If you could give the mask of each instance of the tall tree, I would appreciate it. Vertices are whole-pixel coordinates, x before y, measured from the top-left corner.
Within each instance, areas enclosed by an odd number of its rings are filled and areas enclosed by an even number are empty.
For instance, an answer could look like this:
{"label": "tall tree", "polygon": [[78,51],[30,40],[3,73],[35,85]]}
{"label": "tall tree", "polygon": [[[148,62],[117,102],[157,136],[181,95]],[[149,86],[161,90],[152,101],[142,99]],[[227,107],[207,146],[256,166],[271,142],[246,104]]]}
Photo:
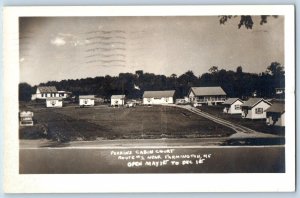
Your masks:
{"label": "tall tree", "polygon": [[30,101],[31,99],[31,97],[34,92],[34,90],[32,86],[27,83],[20,83],[19,86],[19,101]]}
{"label": "tall tree", "polygon": [[218,66],[212,66],[209,70],[210,73],[212,74],[216,74],[219,70],[218,71]]}
{"label": "tall tree", "polygon": [[[239,17],[240,19],[238,25],[238,27],[239,29],[244,26],[247,29],[252,29],[252,28],[254,24],[253,20],[251,15],[243,15],[239,16],[235,15],[223,15],[218,17],[220,17],[219,21],[223,26],[227,21],[233,18],[235,18]],[[279,16],[275,15],[262,15],[259,17],[261,17],[260,21],[260,25],[267,23],[269,17],[277,18]]]}

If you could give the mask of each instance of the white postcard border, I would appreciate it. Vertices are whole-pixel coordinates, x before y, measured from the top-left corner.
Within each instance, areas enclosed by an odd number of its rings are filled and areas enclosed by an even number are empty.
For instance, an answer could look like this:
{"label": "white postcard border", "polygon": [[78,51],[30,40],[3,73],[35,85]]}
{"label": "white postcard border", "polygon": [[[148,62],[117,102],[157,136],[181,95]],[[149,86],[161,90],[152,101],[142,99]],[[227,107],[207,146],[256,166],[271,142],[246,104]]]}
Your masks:
{"label": "white postcard border", "polygon": [[[90,7],[9,7],[4,8],[4,37],[3,41],[4,45],[4,119],[5,126],[4,145],[4,188],[5,192],[16,193],[43,193],[50,192],[54,193],[83,192],[250,192],[295,191],[295,61],[294,6],[288,5],[252,5],[250,6],[112,6]],[[25,16],[142,16],[191,16],[198,15],[202,16],[219,15],[285,15],[285,54],[286,90],[286,130],[285,161],[286,173],[266,174],[255,174],[251,173],[241,174],[29,174],[19,175],[19,169],[18,109],[19,58],[18,23],[18,17]]]}

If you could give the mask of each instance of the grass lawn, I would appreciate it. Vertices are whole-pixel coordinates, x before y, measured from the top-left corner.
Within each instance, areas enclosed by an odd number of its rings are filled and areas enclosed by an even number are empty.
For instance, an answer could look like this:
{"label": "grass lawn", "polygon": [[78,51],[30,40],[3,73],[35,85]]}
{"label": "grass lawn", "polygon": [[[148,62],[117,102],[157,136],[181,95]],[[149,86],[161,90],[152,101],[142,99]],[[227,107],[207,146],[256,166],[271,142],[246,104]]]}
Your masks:
{"label": "grass lawn", "polygon": [[20,139],[31,139],[38,138],[39,133],[41,139],[45,137],[49,139],[65,141],[80,140],[93,140],[98,138],[107,139],[111,139],[124,138],[128,139],[153,138],[183,138],[206,137],[221,137],[228,136],[236,132],[231,129],[215,123],[207,119],[192,113],[186,110],[174,107],[158,106],[149,107],[139,106],[135,108],[112,108],[105,106],[94,108],[80,108],[70,107],[51,109],[43,107],[31,106],[30,110],[34,112],[35,126],[31,127],[20,128]]}
{"label": "grass lawn", "polygon": [[244,119],[240,117],[242,116],[238,114],[234,115],[228,114],[223,113],[223,108],[225,108],[221,105],[217,105],[219,106],[205,106],[197,107],[200,109],[205,112],[209,113],[217,117],[219,117],[232,122],[232,123],[236,123],[240,125],[244,126],[257,131],[265,133],[281,135],[284,136],[285,134],[285,127],[271,126],[266,125],[266,123],[264,119],[262,120],[258,120]]}

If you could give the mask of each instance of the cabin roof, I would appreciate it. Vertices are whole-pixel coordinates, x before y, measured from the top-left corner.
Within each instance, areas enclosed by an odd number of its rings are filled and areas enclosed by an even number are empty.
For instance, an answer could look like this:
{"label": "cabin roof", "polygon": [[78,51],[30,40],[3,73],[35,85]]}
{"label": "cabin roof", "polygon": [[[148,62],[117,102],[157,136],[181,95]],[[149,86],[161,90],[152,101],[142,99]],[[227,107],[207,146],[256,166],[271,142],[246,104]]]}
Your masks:
{"label": "cabin roof", "polygon": [[254,107],[254,106],[262,101],[266,102],[266,103],[270,105],[272,104],[262,98],[250,98],[242,104],[242,107]]}
{"label": "cabin roof", "polygon": [[215,87],[191,87],[191,91],[193,91],[193,93],[197,96],[205,96],[222,95],[226,95],[225,91],[219,86]]}
{"label": "cabin roof", "polygon": [[175,90],[165,90],[163,91],[145,91],[143,95],[143,98],[156,98],[169,97],[173,97],[175,93]]}
{"label": "cabin roof", "polygon": [[57,93],[58,92],[55,86],[40,86],[36,88],[42,93]]}
{"label": "cabin roof", "polygon": [[79,99],[95,99],[95,95],[81,95],[80,94]]}
{"label": "cabin roof", "polygon": [[273,103],[272,106],[267,109],[266,112],[271,112],[280,113],[284,113],[285,111],[285,104],[283,103]]}
{"label": "cabin roof", "polygon": [[125,97],[125,95],[113,95],[112,94],[111,99],[124,99]]}
{"label": "cabin roof", "polygon": [[227,98],[229,99],[225,100],[223,104],[227,105],[231,105],[237,101],[238,100],[242,102],[243,103],[244,103],[241,99],[237,98]]}

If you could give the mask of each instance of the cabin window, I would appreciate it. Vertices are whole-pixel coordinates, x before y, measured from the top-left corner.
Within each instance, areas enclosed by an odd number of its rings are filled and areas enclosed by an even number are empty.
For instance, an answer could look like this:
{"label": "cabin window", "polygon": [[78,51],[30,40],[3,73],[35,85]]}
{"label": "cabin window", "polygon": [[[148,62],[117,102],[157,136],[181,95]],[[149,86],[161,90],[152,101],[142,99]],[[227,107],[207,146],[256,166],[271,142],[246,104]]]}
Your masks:
{"label": "cabin window", "polygon": [[263,108],[256,108],[255,111],[256,114],[262,114],[263,112]]}
{"label": "cabin window", "polygon": [[84,100],[84,103],[87,104],[88,102],[88,100]]}
{"label": "cabin window", "polygon": [[165,101],[168,102],[168,98],[165,98]]}
{"label": "cabin window", "polygon": [[149,102],[152,100],[149,98],[146,100]]}
{"label": "cabin window", "polygon": [[234,106],[235,110],[240,110],[241,109],[240,105],[236,105]]}

